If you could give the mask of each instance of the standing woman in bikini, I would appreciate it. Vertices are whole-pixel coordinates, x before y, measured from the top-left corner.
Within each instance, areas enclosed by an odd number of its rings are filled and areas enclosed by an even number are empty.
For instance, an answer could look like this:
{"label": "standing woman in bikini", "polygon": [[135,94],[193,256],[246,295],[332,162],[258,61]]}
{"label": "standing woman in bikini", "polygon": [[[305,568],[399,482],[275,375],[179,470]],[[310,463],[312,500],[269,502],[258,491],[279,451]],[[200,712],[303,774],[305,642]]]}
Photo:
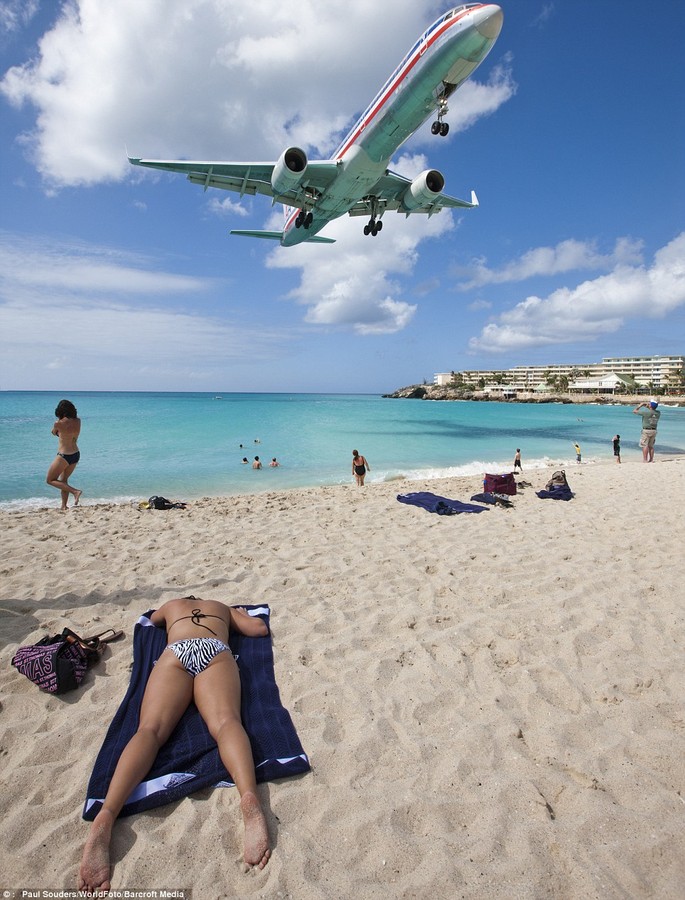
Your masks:
{"label": "standing woman in bikini", "polygon": [[47,473],[46,480],[47,484],[61,490],[62,500],[61,510],[66,510],[68,505],[68,497],[71,492],[75,497],[74,506],[78,506],[82,491],[68,484],[68,478],[73,472],[80,458],[80,453],[77,443],[81,427],[81,421],[78,417],[76,407],[68,400],[62,399],[54,412],[58,421],[53,425],[52,434],[58,437],[58,449],[57,454]]}
{"label": "standing woman in bikini", "polygon": [[185,598],[168,601],[151,615],[153,625],[166,628],[168,643],[149,676],[142,702],[138,729],[121,754],[101,809],[92,823],[81,861],[78,884],[80,890],[97,892],[110,890],[110,846],[113,825],[129,795],[151,769],[159,750],[168,739],[190,703],[194,702],[211,735],[217,743],[221,760],[238,788],[244,824],[244,860],[250,865],[264,868],[270,856],[267,825],[257,794],[254,764],[250,743],[240,718],[241,686],[237,664],[227,643],[231,629],[251,637],[265,636],[269,630],[262,619],[217,601]]}
{"label": "standing woman in bikini", "polygon": [[363,486],[366,472],[370,470],[370,466],[364,456],[359,454],[358,450],[352,450],[353,455],[352,464],[352,472],[356,480],[357,486]]}

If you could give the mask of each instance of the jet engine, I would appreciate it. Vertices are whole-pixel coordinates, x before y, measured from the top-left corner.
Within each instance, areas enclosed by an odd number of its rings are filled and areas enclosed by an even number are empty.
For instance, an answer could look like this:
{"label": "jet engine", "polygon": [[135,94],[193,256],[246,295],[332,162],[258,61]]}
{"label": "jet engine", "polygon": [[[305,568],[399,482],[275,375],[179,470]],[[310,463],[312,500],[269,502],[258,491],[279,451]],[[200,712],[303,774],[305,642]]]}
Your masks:
{"label": "jet engine", "polygon": [[444,177],[438,170],[426,170],[416,177],[406,191],[402,199],[403,208],[408,211],[417,209],[424,205],[432,202],[441,192],[445,185]]}
{"label": "jet engine", "polygon": [[307,168],[307,157],[304,151],[297,147],[292,147],[287,149],[282,153],[273,169],[271,180],[271,184],[275,195],[284,194],[300,185],[303,179]]}

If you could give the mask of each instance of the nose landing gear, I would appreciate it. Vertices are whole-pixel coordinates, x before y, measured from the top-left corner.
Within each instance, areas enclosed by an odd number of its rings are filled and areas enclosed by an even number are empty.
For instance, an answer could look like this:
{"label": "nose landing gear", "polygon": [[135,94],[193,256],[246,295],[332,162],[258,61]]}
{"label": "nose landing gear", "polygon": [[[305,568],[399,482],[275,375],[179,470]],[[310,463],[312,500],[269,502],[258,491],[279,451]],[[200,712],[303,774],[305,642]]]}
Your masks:
{"label": "nose landing gear", "polygon": [[437,120],[431,124],[431,134],[445,136],[449,133],[449,124],[442,121],[448,110],[447,98],[443,93],[438,99],[438,111]]}

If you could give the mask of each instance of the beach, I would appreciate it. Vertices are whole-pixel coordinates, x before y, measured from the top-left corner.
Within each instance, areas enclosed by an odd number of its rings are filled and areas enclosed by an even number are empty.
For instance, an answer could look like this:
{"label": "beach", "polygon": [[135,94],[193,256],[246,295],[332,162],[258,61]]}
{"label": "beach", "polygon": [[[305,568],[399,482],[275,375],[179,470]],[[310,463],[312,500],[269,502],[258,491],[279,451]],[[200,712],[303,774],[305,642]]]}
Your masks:
{"label": "beach", "polygon": [[[244,870],[236,789],[214,789],[117,823],[113,845],[113,891],[192,888],[195,900],[218,898],[569,898],[681,898],[685,892],[684,553],[685,457],[658,457],[655,461],[566,466],[574,500],[562,502],[537,498],[553,468],[525,472],[517,479],[530,482],[508,507],[444,517],[396,501],[397,493],[425,491],[466,502],[482,488],[482,475],[423,481],[339,485],[196,500],[184,510],[151,511],[124,504],[89,505],[63,514],[55,508],[0,513],[3,528],[0,666],[3,888],[60,890],[74,887],[88,825],[80,817],[96,753],[129,682],[134,623],[143,611],[187,593],[235,604],[267,603],[270,607],[277,684],[312,766],[310,773],[260,786],[274,851],[264,871]],[[112,627],[125,630],[125,639],[111,644],[77,690],[58,697],[43,693],[9,664],[16,648],[68,627],[86,635]]]}

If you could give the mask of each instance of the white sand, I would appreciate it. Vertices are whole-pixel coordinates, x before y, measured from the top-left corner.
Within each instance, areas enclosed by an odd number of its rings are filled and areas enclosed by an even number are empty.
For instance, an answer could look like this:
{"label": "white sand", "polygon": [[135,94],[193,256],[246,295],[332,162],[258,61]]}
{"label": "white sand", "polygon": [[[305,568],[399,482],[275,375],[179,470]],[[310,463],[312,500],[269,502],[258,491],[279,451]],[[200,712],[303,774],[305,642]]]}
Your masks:
{"label": "white sand", "polygon": [[[185,593],[237,603],[267,602],[271,607],[277,682],[314,769],[308,775],[260,786],[275,850],[264,872],[243,871],[237,792],[231,789],[206,790],[173,805],[118,822],[113,848],[113,890],[193,887],[195,900],[225,897],[308,898],[681,898],[685,896],[684,557],[685,459],[574,467],[566,471],[576,496],[569,504],[535,497],[551,472],[523,472],[533,486],[514,498],[515,508],[443,518],[395,501],[397,492],[426,490],[465,501],[482,486],[478,478],[331,488],[199,501],[184,511],[141,511],[125,506],[85,507],[63,515],[56,509],[2,515],[0,702],[2,887],[60,889],[74,886],[87,825],[80,817],[87,781],[104,733],[126,689],[130,670],[133,624],[143,610]],[[42,693],[9,665],[16,647],[67,626],[83,633],[123,627],[127,639],[112,645],[78,690],[59,698]]]}

